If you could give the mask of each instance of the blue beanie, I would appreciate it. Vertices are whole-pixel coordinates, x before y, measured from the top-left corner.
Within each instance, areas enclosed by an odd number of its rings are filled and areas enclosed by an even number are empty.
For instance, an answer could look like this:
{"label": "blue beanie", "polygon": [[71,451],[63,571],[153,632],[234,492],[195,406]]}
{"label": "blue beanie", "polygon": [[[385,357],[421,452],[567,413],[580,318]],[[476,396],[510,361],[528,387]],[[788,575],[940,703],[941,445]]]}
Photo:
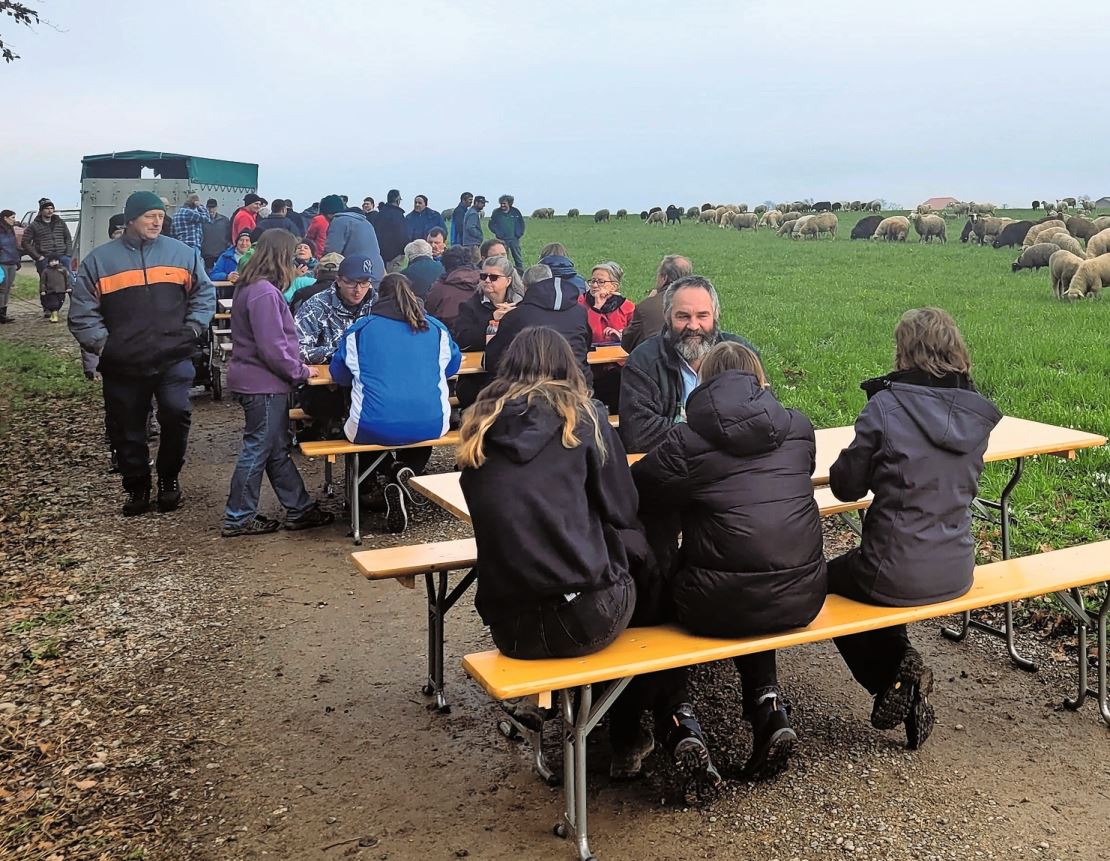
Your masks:
{"label": "blue beanie", "polygon": [[165,212],[165,206],[160,197],[149,191],[139,191],[131,194],[125,203],[124,216],[125,222],[129,223],[149,211],[158,210]]}

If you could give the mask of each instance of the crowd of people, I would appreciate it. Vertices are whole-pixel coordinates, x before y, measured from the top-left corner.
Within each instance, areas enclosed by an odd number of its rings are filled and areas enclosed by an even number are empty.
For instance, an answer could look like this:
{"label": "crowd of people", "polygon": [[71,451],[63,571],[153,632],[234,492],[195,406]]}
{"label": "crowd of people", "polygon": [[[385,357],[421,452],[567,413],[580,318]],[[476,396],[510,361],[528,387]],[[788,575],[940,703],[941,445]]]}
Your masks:
{"label": "crowd of people", "polygon": [[[332,194],[303,214],[252,195],[228,218],[191,200],[175,213],[169,238],[165,203],[146,191],[129,197],[115,238],[81,260],[68,322],[83,349],[99,357],[109,436],[118,455],[129,516],[149,510],[152,486],[145,423],[153,397],[163,433],[156,460],[158,508],[170,512],[182,502],[178,479],[188,438],[191,359],[215,310],[214,279],[231,283],[233,349],[226,382],[244,410],[244,434],[221,526],[225,537],[325,526],[334,519],[310,498],[292,457],[288,410],[297,402],[325,434],[393,449],[359,491],[396,532],[404,528],[413,498],[407,482],[426,467],[431,449],[407,447],[459,428],[458,466],[479,553],[477,609],[501,652],[522,659],[581,656],[605,647],[627,627],[671,621],[704,636],[742,637],[806,626],[831,592],[883,606],[909,606],[951,599],[970,589],[975,558],[969,519],[990,431],[1002,416],[972,383],[970,356],[954,320],[939,308],[911,309],[896,323],[892,372],[861,384],[868,400],[856,423],[854,440],[831,467],[831,490],[842,501],[874,494],[858,549],[826,561],[811,477],[815,467],[815,429],[805,415],[776,399],[757,346],[742,335],[722,331],[719,293],[686,256],[666,255],[648,294],[636,304],[624,292],[624,269],[617,261],[598,261],[583,279],[564,245],[551,244],[527,267],[519,244],[525,225],[506,194],[494,237],[481,233],[483,198],[463,195],[447,229],[420,195],[406,216],[396,190],[354,209]],[[631,779],[657,744],[702,795],[713,796],[721,782],[680,668],[634,680],[610,713],[611,775]],[[874,698],[870,722],[879,729],[904,727],[909,748],[921,747],[933,727],[932,672],[900,626],[835,639],[852,675]],[[753,725],[753,748],[742,776],[755,780],[780,771],[796,741],[772,651],[735,659],[743,683],[739,714]],[[587,356],[597,345],[620,343],[628,359],[594,373]],[[283,522],[258,512],[263,474],[287,512]],[[463,351],[484,351],[483,372],[455,378]],[[303,386],[326,363],[333,386]],[[519,706],[522,721],[541,719],[533,707]],[[652,731],[640,724],[645,709],[655,716]],[[219,223],[225,245],[207,240]],[[68,249],[37,245],[41,257]],[[626,451],[644,455],[630,467]]]}

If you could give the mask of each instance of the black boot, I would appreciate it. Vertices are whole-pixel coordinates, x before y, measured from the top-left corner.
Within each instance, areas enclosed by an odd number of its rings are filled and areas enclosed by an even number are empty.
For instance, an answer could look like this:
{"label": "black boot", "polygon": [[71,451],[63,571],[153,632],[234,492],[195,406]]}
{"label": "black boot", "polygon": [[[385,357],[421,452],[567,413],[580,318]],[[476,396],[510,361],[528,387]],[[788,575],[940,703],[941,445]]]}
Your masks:
{"label": "black boot", "polygon": [[182,497],[182,492],[177,478],[165,478],[159,477],[158,484],[157,506],[159,511],[165,513],[176,510],[180,505]]}
{"label": "black boot", "polygon": [[671,714],[665,738],[674,766],[685,779],[684,795],[702,804],[708,804],[716,800],[723,784],[722,778],[712,762],[709,750],[700,726],[689,703],[681,703]]}
{"label": "black boot", "polygon": [[797,739],[797,735],[790,725],[788,715],[782,703],[781,696],[777,689],[769,689],[760,693],[757,704],[750,717],[753,730],[753,741],[752,752],[740,775],[744,780],[757,780],[768,779],[785,770]]}
{"label": "black boot", "polygon": [[913,648],[909,648],[903,656],[895,675],[890,685],[876,696],[871,716],[871,723],[876,729],[887,730],[892,729],[907,721],[915,704],[923,701],[927,707],[927,695],[931,692],[933,684],[933,674],[931,669],[925,666],[922,656]]}
{"label": "black boot", "polygon": [[122,514],[127,517],[135,516],[143,514],[149,511],[150,507],[150,487],[145,487],[128,490],[128,499],[122,507]]}
{"label": "black boot", "polygon": [[0,307],[0,324],[5,324],[15,322],[14,318],[9,317],[7,314],[7,306],[2,306],[4,307]]}

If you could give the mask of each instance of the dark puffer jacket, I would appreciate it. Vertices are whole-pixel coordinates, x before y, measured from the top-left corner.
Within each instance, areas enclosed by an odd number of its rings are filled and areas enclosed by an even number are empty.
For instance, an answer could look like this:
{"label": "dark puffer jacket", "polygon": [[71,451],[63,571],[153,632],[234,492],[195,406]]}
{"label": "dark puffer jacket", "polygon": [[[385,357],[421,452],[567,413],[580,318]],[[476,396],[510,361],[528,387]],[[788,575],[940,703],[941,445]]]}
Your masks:
{"label": "dark puffer jacket", "polygon": [[953,374],[938,379],[919,371],[905,371],[862,383],[870,399],[855,422],[855,438],[831,467],[830,486],[838,500],[857,500],[870,491],[875,495],[865,519],[856,575],[858,588],[879,605],[914,606],[940,602],[962,596],[972,586],[975,544],[971,531],[970,505],[976,495],[989,435],[1002,416],[997,407],[977,392],[968,376]]}
{"label": "dark puffer jacket", "polygon": [[815,462],[815,430],[804,414],[782,407],[769,389],[761,389],[754,375],[730,370],[697,387],[688,399],[687,423],[676,425],[656,448],[632,467],[643,512],[680,512],[683,541],[672,577],[672,596],[676,621],[696,634],[736,638],[807,626],[822,608],[827,588],[819,512],[810,482]]}
{"label": "dark puffer jacket", "polygon": [[70,256],[72,249],[72,239],[68,226],[61,217],[56,214],[48,221],[40,215],[35,217],[24,232],[22,239],[22,249],[36,261],[49,257]]}

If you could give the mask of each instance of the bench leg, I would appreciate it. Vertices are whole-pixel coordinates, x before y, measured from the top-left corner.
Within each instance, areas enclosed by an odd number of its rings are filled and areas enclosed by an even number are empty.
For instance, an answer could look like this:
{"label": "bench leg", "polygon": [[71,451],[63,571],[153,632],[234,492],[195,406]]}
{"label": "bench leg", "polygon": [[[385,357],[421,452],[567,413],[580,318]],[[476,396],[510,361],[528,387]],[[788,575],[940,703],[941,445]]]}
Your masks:
{"label": "bench leg", "polygon": [[444,666],[444,617],[446,610],[447,584],[447,571],[439,571],[434,583],[432,573],[425,573],[425,580],[428,602],[428,675],[427,682],[422,690],[425,695],[435,696],[437,712],[449,713],[450,709],[445,700],[443,674]]}
{"label": "bench leg", "polygon": [[1054,593],[1058,600],[1076,619],[1078,626],[1077,636],[1078,654],[1078,689],[1076,698],[1065,698],[1064,705],[1069,709],[1076,710],[1083,705],[1090,693],[1087,659],[1088,628],[1093,626],[1096,632],[1098,700],[1100,716],[1110,726],[1110,686],[1108,682],[1108,649],[1107,626],[1110,615],[1110,583],[1106,583],[1107,593],[1097,613],[1086,608],[1079,589]]}
{"label": "bench leg", "polygon": [[1110,727],[1110,690],[1108,690],[1108,640],[1107,635],[1108,617],[1110,617],[1110,583],[1106,583],[1107,592],[1097,618],[1098,630],[1098,668],[1099,690],[1099,710],[1104,721]]}
{"label": "bench leg", "polygon": [[577,706],[570,690],[560,692],[564,725],[564,792],[565,806],[564,821],[555,826],[554,833],[562,838],[574,834],[579,861],[597,861],[588,844],[586,781],[587,771],[587,743],[588,735],[631,681],[630,677],[614,681],[594,705],[592,685],[577,687]]}
{"label": "bench leg", "polygon": [[1068,591],[1055,593],[1057,598],[1065,608],[1077,619],[1077,667],[1078,675],[1077,694],[1075,698],[1064,698],[1064,706],[1070,710],[1078,710],[1085,702],[1089,694],[1089,673],[1087,663],[1087,631],[1090,621],[1090,617],[1085,608],[1080,590],[1076,588]]}
{"label": "bench leg", "polygon": [[561,777],[551,769],[547,763],[543,748],[545,722],[541,724],[539,729],[535,730],[520,722],[508,708],[502,703],[503,716],[497,722],[498,731],[506,738],[512,741],[518,740],[522,737],[526,738],[532,749],[534,770],[548,786],[558,786],[561,782]]}
{"label": "bench leg", "polygon": [[325,495],[329,498],[333,498],[335,491],[333,475],[333,466],[331,458],[325,457],[324,466],[324,489]]}

